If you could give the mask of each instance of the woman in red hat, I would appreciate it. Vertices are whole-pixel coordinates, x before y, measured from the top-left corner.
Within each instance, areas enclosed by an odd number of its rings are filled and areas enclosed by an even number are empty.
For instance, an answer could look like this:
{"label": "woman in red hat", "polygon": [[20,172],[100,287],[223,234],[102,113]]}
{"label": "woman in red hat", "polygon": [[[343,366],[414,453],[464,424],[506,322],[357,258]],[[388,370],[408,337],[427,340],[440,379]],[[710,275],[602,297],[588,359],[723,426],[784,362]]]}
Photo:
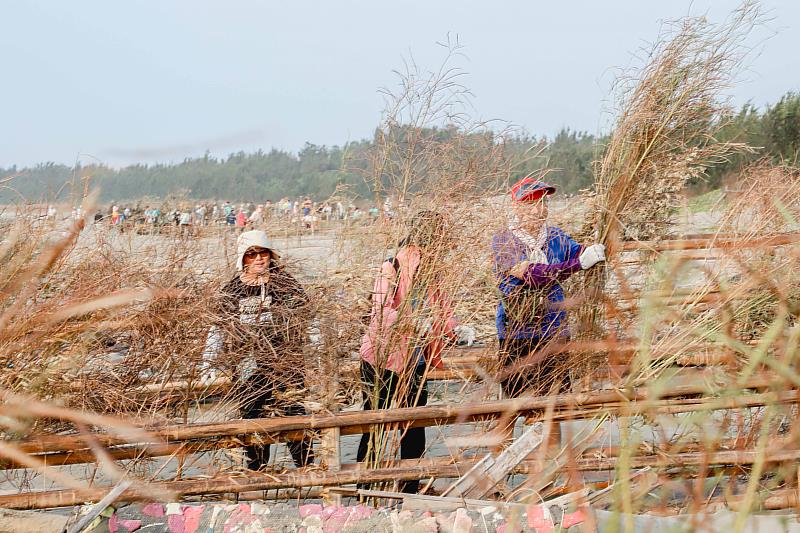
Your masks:
{"label": "woman in red hat", "polygon": [[492,243],[495,270],[501,295],[496,314],[496,324],[507,376],[501,382],[506,397],[517,397],[527,390],[533,393],[563,392],[570,387],[569,372],[559,366],[559,358],[553,355],[536,358],[535,354],[551,341],[567,339],[566,312],[563,307],[564,293],[560,283],[578,271],[588,269],[605,259],[605,245],[595,244],[584,247],[576,242],[560,228],[548,224],[548,199],[557,189],[553,186],[533,178],[525,178],[514,185],[511,191],[512,216],[507,228],[495,236]]}

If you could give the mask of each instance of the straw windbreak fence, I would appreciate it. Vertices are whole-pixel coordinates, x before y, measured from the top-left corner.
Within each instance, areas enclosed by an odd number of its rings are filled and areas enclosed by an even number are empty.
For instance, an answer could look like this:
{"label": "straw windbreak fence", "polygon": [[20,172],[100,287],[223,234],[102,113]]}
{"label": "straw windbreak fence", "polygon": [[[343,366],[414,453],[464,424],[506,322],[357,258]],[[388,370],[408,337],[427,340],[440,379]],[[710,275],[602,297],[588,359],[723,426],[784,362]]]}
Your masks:
{"label": "straw windbreak fence", "polygon": [[[787,262],[796,258],[796,241],[789,238],[777,241],[785,244],[779,247],[758,245],[759,240],[770,235],[729,237],[722,235],[704,241],[704,246],[713,248],[717,240],[721,256],[714,264],[726,261],[737,268],[735,272],[728,267],[720,270],[708,270],[701,283],[693,282],[692,292],[681,294],[682,302],[667,305],[665,296],[676,294],[675,285],[684,282],[690,268],[701,271],[709,269],[707,263],[685,262],[675,249],[696,247],[697,239],[680,242],[637,246],[649,253],[660,247],[664,249],[658,271],[650,271],[647,262],[639,265],[651,277],[642,294],[632,290],[627,295],[639,303],[640,311],[613,313],[609,315],[618,328],[618,340],[609,338],[593,350],[617,356],[623,351],[621,344],[633,341],[634,348],[628,361],[633,365],[626,372],[629,380],[647,384],[647,388],[663,398],[654,403],[649,397],[641,396],[634,402],[613,389],[608,397],[598,396],[590,403],[584,402],[573,407],[567,402],[549,415],[551,421],[562,421],[578,419],[593,420],[588,431],[584,429],[577,440],[567,438],[564,442],[562,466],[554,469],[555,463],[545,467],[555,483],[553,487],[509,487],[506,497],[515,498],[535,490],[537,494],[559,489],[559,474],[572,470],[582,472],[602,464],[597,462],[583,462],[580,441],[598,439],[600,447],[594,446],[594,453],[602,457],[615,457],[601,465],[614,469],[621,481],[629,470],[647,464],[656,465],[669,475],[664,479],[664,487],[680,486],[681,479],[692,479],[697,473],[694,466],[702,466],[707,458],[710,471],[723,476],[716,486],[721,490],[729,486],[732,494],[740,491],[732,481],[730,467],[736,464],[736,473],[751,474],[750,465],[766,464],[770,475],[757,472],[743,494],[752,486],[751,504],[760,490],[771,488],[783,490],[791,477],[791,467],[787,465],[792,452],[792,432],[783,421],[789,416],[795,399],[792,395],[796,380],[791,364],[796,346],[794,329],[778,328],[777,324],[793,325],[790,305],[785,306],[790,314],[767,314],[768,320],[749,338],[751,342],[726,325],[724,311],[726,307],[733,310],[733,316],[751,302],[742,298],[742,291],[768,279],[775,285],[784,289],[790,286],[788,282],[791,271],[781,268],[759,272],[759,278],[740,266],[749,264],[740,262],[741,256],[785,257]],[[120,272],[108,278],[116,281],[118,290],[127,288],[119,281],[132,282],[134,289],[141,279],[162,280],[172,279],[165,272],[184,283],[165,283],[159,297],[146,303],[133,299],[113,312],[103,307],[101,324],[116,326],[108,331],[115,333],[130,330],[132,325],[141,323],[158,325],[139,328],[133,331],[158,331],[164,333],[138,333],[139,343],[131,342],[129,351],[136,356],[129,364],[134,364],[143,354],[152,353],[154,358],[164,350],[176,350],[163,359],[153,359],[156,363],[136,367],[139,372],[127,381],[102,378],[97,375],[75,389],[73,381],[68,388],[54,389],[55,378],[45,390],[53,391],[53,396],[69,402],[81,400],[87,392],[105,390],[106,397],[123,396],[127,402],[94,403],[92,408],[110,413],[133,412],[148,426],[157,421],[186,423],[199,413],[188,390],[198,384],[198,367],[208,328],[214,321],[214,300],[217,288],[227,276],[198,272],[201,263],[173,261],[176,267],[167,267],[159,263],[141,271],[152,277],[136,277],[130,261],[110,261],[109,269],[120,268]],[[392,244],[412,230],[404,223],[389,221],[373,228],[370,237],[359,243],[357,235],[350,233],[342,249],[347,257],[363,257],[363,273],[360,277],[335,264],[327,272],[324,283],[307,283],[308,292],[316,301],[314,315],[318,322],[317,341],[308,345],[308,386],[320,385],[320,389],[305,393],[304,399],[317,403],[325,410],[334,412],[353,402],[359,391],[343,395],[354,374],[344,371],[342,361],[351,362],[363,331],[363,314],[355,311],[355,303],[366,298],[377,267],[386,254],[391,254]],[[293,484],[336,484],[356,481],[381,482],[387,479],[410,479],[416,476],[444,477],[463,473],[459,464],[468,465],[471,450],[478,446],[491,446],[497,437],[493,422],[481,423],[478,427],[483,436],[471,439],[470,445],[454,445],[443,464],[429,465],[422,469],[395,460],[397,427],[402,432],[407,423],[399,420],[372,419],[364,412],[364,421],[355,424],[354,432],[364,431],[375,424],[382,427],[386,437],[382,460],[373,466],[380,467],[372,477],[368,474],[336,474],[330,469],[311,475],[306,479],[291,474],[281,481],[251,480],[248,476],[241,479],[241,489],[265,490]],[[148,446],[110,444],[101,434],[95,437],[99,443],[110,446],[110,457],[137,461],[121,463],[123,467],[132,471],[153,473],[164,466],[147,458],[157,451],[182,464],[177,473],[181,477],[205,471],[217,475],[224,475],[230,467],[224,465],[237,464],[235,449],[249,439],[263,440],[272,431],[254,427],[249,429],[233,424],[229,438],[189,442],[174,441],[171,437],[128,440],[139,444],[147,442]],[[473,323],[491,323],[491,311],[496,301],[489,263],[486,257],[471,252],[488,239],[488,222],[496,212],[488,210],[483,214],[474,206],[460,208],[449,206],[448,213],[474,222],[474,226],[452,227],[457,239],[473,246],[449,248],[442,260],[442,270],[448,276],[445,280],[459,288],[458,314]],[[717,375],[721,377],[732,373],[735,380],[720,388],[694,390],[703,398],[688,398],[689,392],[668,385],[677,357],[699,349],[710,348],[733,354],[732,362],[722,359],[728,366],[720,369]],[[177,411],[156,400],[158,394],[131,395],[132,388],[167,383],[167,378],[159,373],[158,361],[162,361],[176,369],[168,381],[187,380],[184,399]],[[486,359],[475,361],[473,368],[483,377],[490,376],[487,386],[473,390],[469,401],[478,402],[495,394],[490,384],[497,378],[492,356],[493,348],[489,343]],[[220,397],[220,401],[202,414],[207,420],[236,418],[234,410],[241,400],[241,391],[234,387]],[[176,249],[162,257],[180,257],[177,251],[198,249],[204,252],[200,257],[190,254],[196,260],[209,260],[209,250],[217,246],[216,242],[175,240],[161,243],[165,250]],[[428,419],[434,432],[442,432],[446,441],[446,422],[465,420],[468,409],[457,407],[450,410],[452,418],[443,417],[441,413]],[[603,444],[604,425],[624,423],[630,440],[615,445]],[[50,452],[77,460],[97,461],[96,452],[79,442],[72,447]],[[773,440],[780,438],[786,439],[786,456],[774,457],[763,448],[759,448],[763,433]],[[240,480],[224,481],[220,477],[220,483],[212,482],[186,488],[186,494],[227,489]],[[205,294],[207,299],[170,300],[172,292],[187,287],[197,287],[187,294]],[[711,293],[711,287],[716,287],[720,305],[712,309],[698,305],[699,297]],[[772,369],[773,375],[755,387],[747,376],[764,367]],[[666,439],[639,440],[646,427],[662,428]],[[237,371],[233,362],[223,358],[218,363],[219,369],[235,381]],[[671,450],[661,462],[649,457],[647,450],[666,446]],[[68,418],[65,423],[41,425],[40,428],[57,428],[75,431],[81,427]],[[716,442],[710,447],[694,451],[691,459],[681,456],[676,450],[689,449],[708,442]],[[649,506],[664,504],[648,500],[635,499],[625,504]],[[626,298],[624,289],[607,303],[607,309],[614,309],[613,304]],[[332,389],[329,371],[332,367],[336,369],[339,383]],[[212,462],[197,461],[195,454],[202,451],[212,456]],[[182,304],[192,302],[203,301],[187,308],[187,315],[178,314]],[[665,399],[658,390],[667,390],[678,394],[677,398]],[[683,430],[676,432],[671,429],[675,422],[685,420]],[[40,462],[57,463],[58,457],[36,457]],[[300,270],[288,253],[285,261],[296,271]],[[737,287],[726,286],[723,282],[738,277]],[[545,412],[549,399],[545,397],[537,407]],[[791,295],[778,292],[775,301],[780,302]],[[84,328],[90,329],[97,323],[87,317]],[[566,459],[572,452],[576,456],[574,468],[569,466],[571,460]],[[91,421],[85,427],[104,428],[102,424]],[[480,283],[475,282],[475,272],[484,272]],[[738,455],[725,455],[721,452],[744,450]],[[177,324],[174,317],[180,317],[187,325]],[[61,268],[69,269],[72,263],[66,260]],[[620,506],[626,501],[624,493],[617,502]],[[118,250],[111,255],[118,258],[125,257]],[[752,223],[760,224],[758,215],[753,215]],[[219,271],[225,271],[224,262],[220,258]],[[401,414],[404,420],[413,420],[412,416]],[[87,264],[75,261],[84,271]],[[24,435],[29,430],[19,429],[18,435]],[[139,374],[149,368],[154,374]],[[710,414],[714,408],[723,416]],[[491,325],[485,326],[485,331],[491,334]],[[61,273],[71,279],[68,269]],[[738,369],[746,370],[739,379]],[[626,398],[622,402],[615,401],[615,397]],[[570,453],[569,443],[577,449]],[[350,388],[359,387],[352,380]],[[711,428],[697,433],[700,427]],[[351,280],[340,284],[339,279]],[[344,466],[343,473],[352,467]],[[192,352],[184,351],[190,345]],[[315,367],[324,363],[328,367]],[[43,421],[55,419],[47,416]],[[586,386],[596,387],[587,381]],[[505,405],[500,411],[511,408]],[[772,309],[783,307],[780,303]],[[643,253],[635,250],[627,253]]]}
{"label": "straw windbreak fence", "polygon": [[[302,282],[307,299],[296,314],[308,336],[299,349],[270,363],[305,380],[303,385],[286,388],[284,401],[302,402],[308,415],[239,420],[238,409],[247,398],[241,375],[251,351],[232,329],[225,342],[239,344],[215,358],[212,365],[224,387],[201,380],[209,329],[232,321],[219,307],[220,290],[233,276],[235,233],[210,231],[193,235],[141,236],[88,228],[76,244],[78,226],[56,245],[43,245],[50,228],[23,240],[24,225],[4,245],[6,275],[0,341],[7,364],[0,376],[4,389],[65,405],[65,410],[25,410],[25,400],[14,399],[4,449],[10,465],[34,466],[71,492],[7,497],[6,504],[23,507],[69,504],[102,494],[102,488],[87,489],[87,482],[57,477],[72,464],[95,462],[113,478],[124,470],[184,495],[365,483],[395,485],[398,479],[432,480],[459,476],[504,438],[500,429],[520,414],[545,423],[548,432],[562,422],[562,441],[552,442],[517,467],[528,476],[496,487],[500,498],[517,501],[535,500],[595,483],[612,483],[610,507],[627,512],[698,508],[711,500],[736,496],[744,512],[756,507],[761,495],[777,490],[796,491],[797,427],[798,271],[796,170],[764,164],[747,170],[745,192],[727,197],[719,235],[663,242],[658,239],[676,227],[670,217],[683,181],[737,148],[713,141],[718,94],[739,44],[737,35],[748,28],[754,13],[745,9],[728,29],[717,33],[698,21],[689,21],[659,48],[631,98],[604,158],[597,192],[600,220],[588,217],[601,241],[640,239],[616,243],[600,297],[583,289],[583,272],[567,290],[571,312],[590,302],[602,329],[593,343],[546,348],[536,357],[557,356],[562,371],[586,376],[570,394],[556,396],[535,390],[518,401],[496,401],[496,383],[501,377],[493,314],[499,297],[489,249],[492,235],[509,226],[506,186],[515,165],[503,149],[502,136],[468,121],[462,107],[468,93],[458,84],[458,73],[445,66],[429,75],[411,65],[401,79],[399,92],[386,92],[389,104],[367,175],[385,209],[378,222],[339,225],[323,236],[287,235],[275,241],[285,269]],[[417,406],[400,386],[388,410],[345,413],[374,391],[357,376],[358,353],[373,304],[371,290],[387,259],[395,258],[402,243],[424,244],[425,263],[417,273],[423,284],[444,286],[456,317],[476,328],[484,356],[446,352],[445,363],[482,381],[430,385],[433,406]],[[241,471],[241,445],[296,440],[306,435],[317,437],[318,464],[297,472],[277,466],[262,474]],[[379,368],[393,345],[406,344],[409,358],[424,341],[429,311],[407,305],[377,358]],[[429,427],[427,458],[413,464],[398,459],[398,436],[413,425]],[[340,464],[343,438],[369,430],[373,432],[371,459],[364,465]],[[644,215],[628,208],[655,190],[658,212]],[[658,479],[643,491],[635,488],[638,468],[654,468]],[[705,369],[681,369],[681,360],[707,354]],[[113,418],[75,412],[75,408],[123,416],[133,424],[116,425]],[[9,469],[7,480],[27,489],[32,479]],[[682,248],[714,254],[714,262],[689,258]],[[552,223],[567,211],[554,201]]]}
{"label": "straw windbreak fence", "polygon": [[[601,396],[596,399],[600,403],[588,404],[584,402],[578,407],[570,407],[567,402],[562,406],[562,410],[550,414],[550,420],[561,421],[579,418],[594,420],[593,424],[596,429],[583,434],[577,442],[571,439],[565,441],[565,445],[570,442],[580,450],[578,443],[585,439],[593,437],[603,442],[603,425],[615,420],[623,421],[629,420],[626,431],[632,440],[621,443],[616,452],[612,452],[612,447],[602,445],[594,452],[604,456],[619,458],[608,462],[609,467],[615,469],[620,479],[624,479],[628,468],[637,468],[642,465],[649,464],[657,464],[666,472],[672,472],[664,481],[666,487],[680,486],[682,476],[688,476],[684,479],[691,479],[696,474],[694,466],[702,466],[707,459],[712,472],[725,474],[732,465],[736,465],[736,472],[744,474],[750,474],[750,465],[756,465],[763,461],[768,465],[777,465],[776,470],[771,466],[769,472],[771,476],[768,483],[764,483],[762,474],[758,474],[753,478],[752,485],[759,490],[766,488],[783,489],[791,476],[791,467],[786,465],[788,460],[782,456],[776,460],[764,450],[765,441],[759,439],[761,429],[766,424],[767,428],[763,430],[774,439],[782,435],[788,439],[786,446],[787,453],[791,454],[792,438],[791,433],[786,437],[786,426],[781,424],[783,417],[791,415],[791,406],[793,402],[792,391],[796,379],[791,372],[787,372],[787,362],[792,361],[794,356],[791,334],[792,330],[779,329],[780,335],[765,337],[759,332],[754,339],[757,344],[741,344],[736,335],[727,336],[725,327],[720,326],[715,329],[706,327],[700,328],[697,324],[708,324],[711,316],[719,315],[719,308],[708,312],[697,313],[699,308],[692,300],[691,295],[686,295],[687,302],[679,306],[676,312],[674,306],[660,307],[662,301],[660,296],[674,294],[673,284],[680,281],[685,272],[680,268],[674,268],[663,268],[659,271],[654,272],[655,279],[661,281],[661,285],[649,285],[650,291],[640,295],[640,305],[650,310],[645,313],[638,313],[634,312],[627,323],[630,329],[626,331],[629,336],[638,340],[638,347],[633,351],[632,360],[633,366],[630,372],[630,380],[638,379],[646,383],[649,389],[654,391],[667,390],[678,393],[677,399],[664,400],[659,403],[644,403],[639,407],[628,400],[621,403],[613,400],[621,393],[612,390],[606,399]],[[373,482],[382,482],[387,479],[397,480],[401,478],[408,479],[418,476],[423,477],[429,476],[440,477],[462,473],[461,466],[452,467],[452,465],[468,465],[467,458],[472,447],[479,446],[489,446],[496,436],[492,431],[494,426],[491,422],[480,426],[486,434],[481,437],[471,439],[471,443],[466,447],[462,444],[458,445],[452,450],[446,463],[423,468],[412,467],[410,471],[408,465],[394,459],[396,431],[392,431],[398,424],[402,433],[405,422],[391,421],[378,422],[378,419],[369,419],[369,415],[365,412],[367,423],[356,424],[355,432],[363,431],[375,423],[384,428],[386,447],[383,453],[384,460],[374,465],[383,469],[377,472],[371,478],[369,474],[346,474],[328,476],[324,471],[318,474],[313,474],[306,478],[297,477],[292,474],[278,482],[257,478],[253,480],[247,477],[239,481],[233,480],[224,482],[219,478],[219,483],[211,482],[193,488],[181,485],[187,494],[195,493],[199,490],[203,491],[230,490],[231,484],[242,483],[241,489],[261,490],[296,484],[329,484],[348,483],[354,481]],[[750,362],[755,363],[754,370],[765,365],[773,370],[773,376],[762,382],[757,389],[752,389],[753,384],[742,377],[742,381],[735,381],[719,389],[699,389],[705,398],[689,401],[688,392],[668,385],[669,381],[668,375],[674,371],[669,361],[678,354],[688,354],[692,350],[698,350],[698,342],[702,349],[712,345],[721,350],[734,350],[735,362],[727,371],[720,369],[720,377],[732,371],[736,377],[734,368],[746,366]],[[322,334],[317,344],[310,345],[310,354],[315,354],[319,357],[324,356],[329,348],[338,345],[343,338],[347,341],[343,345],[349,345],[348,353],[340,352],[330,352],[335,355],[328,360],[328,364],[333,365],[344,360],[352,361],[352,350],[357,349],[360,333],[364,330],[357,326],[362,317],[358,312],[352,315],[342,314],[341,309],[350,309],[350,303],[356,302],[360,298],[364,298],[364,291],[357,288],[355,281],[351,285],[343,284],[344,292],[340,291],[333,292],[338,282],[335,278],[348,275],[343,271],[332,273],[330,279],[326,279],[327,283],[317,287],[328,287],[324,291],[309,284],[309,290],[318,299],[317,306],[322,302],[340,301],[348,304],[337,307],[331,307],[329,311],[317,311],[317,316],[321,320],[330,320],[332,325],[319,328]],[[195,472],[197,467],[196,461],[192,458],[192,454],[204,450],[211,453],[213,457],[218,457],[210,471],[218,475],[226,473],[227,467],[220,469],[221,465],[228,464],[228,461],[222,461],[228,450],[234,450],[249,438],[258,439],[264,439],[261,435],[270,434],[261,429],[252,428],[247,430],[235,423],[232,430],[231,438],[207,442],[203,444],[199,442],[189,443],[174,442],[169,437],[163,439],[163,444],[159,444],[159,439],[151,439],[137,440],[128,442],[150,443],[145,447],[135,445],[127,447],[113,448],[109,449],[110,456],[119,459],[139,459],[133,463],[122,463],[129,469],[156,450],[164,450],[160,453],[181,458],[184,462],[183,472]],[[475,276],[475,272],[487,272],[484,283],[476,285],[481,290],[476,290],[465,281],[459,286],[465,295],[471,294],[473,299],[461,298],[458,303],[460,315],[467,317],[469,321],[482,322],[487,318],[491,319],[491,313],[487,313],[486,308],[492,309],[496,297],[493,291],[493,286],[490,281],[489,266],[485,257],[481,258],[477,255],[462,252],[457,248],[451,249],[442,261],[442,265],[453,265],[451,269],[443,268],[449,277],[447,281],[454,283],[461,275],[469,281]],[[198,319],[202,324],[198,323],[190,345],[196,350],[192,358],[187,358],[184,352],[178,352],[170,359],[176,370],[173,379],[180,377],[186,377],[190,381],[196,383],[196,378],[192,378],[193,374],[197,374],[196,366],[200,363],[200,352],[203,346],[207,329],[214,320],[212,311],[208,310],[205,319]],[[389,221],[380,227],[379,231],[374,232],[372,239],[367,239],[361,244],[350,242],[350,250],[358,249],[362,245],[365,251],[363,255],[365,262],[369,259],[374,269],[383,259],[384,250],[373,236],[378,235],[385,235],[386,243],[384,247],[388,250],[397,237],[392,237],[392,232],[396,232],[397,236],[404,235],[410,230],[407,225],[398,221],[396,228],[393,222]],[[737,240],[720,235],[718,241],[725,245],[720,249],[729,255],[731,260],[735,262],[738,253],[743,250],[753,254],[754,249],[767,256],[786,254],[787,258],[795,257],[792,250],[797,250],[791,239],[782,241],[790,244],[780,249],[751,247],[750,241],[757,242],[757,239],[742,238]],[[138,396],[136,402],[140,402],[139,412],[145,414],[145,423],[152,423],[153,418],[164,420],[168,419],[183,422],[187,420],[179,413],[190,413],[186,410],[186,403],[182,404],[182,409],[178,412],[160,409],[159,404],[153,402],[153,397]],[[221,397],[222,401],[205,414],[211,418],[222,419],[237,416],[230,411],[240,401],[239,392],[235,388]],[[663,430],[668,437],[666,441],[657,440],[640,442],[636,436],[641,430],[636,428],[646,420],[652,420],[647,424],[657,428],[663,423]],[[132,401],[129,383],[113,392],[116,385],[109,381],[98,381],[91,385],[87,384],[87,388],[107,387],[108,391],[125,397]],[[697,454],[691,460],[684,458],[678,454],[677,450],[686,448],[690,449],[699,443],[706,442],[708,438],[719,443],[704,450],[693,452]],[[661,446],[666,443],[673,447],[662,462],[658,463],[652,458],[648,459],[647,448],[654,446]],[[74,447],[72,451],[62,449],[63,456],[77,459],[82,453],[85,460],[93,460],[94,452],[89,448]],[[687,268],[688,264],[680,259],[680,251],[674,260],[669,260],[670,254],[676,254],[669,249],[678,248],[677,243],[674,247],[665,242],[663,246],[666,250],[662,264],[667,265],[677,264]],[[334,412],[340,407],[352,402],[352,396],[334,396],[324,407]],[[726,279],[730,272],[723,270],[715,274],[709,271],[709,277],[700,287],[699,291],[708,291],[704,287],[713,285],[712,280],[719,285],[718,281]],[[736,291],[727,292],[723,286],[720,290],[720,297],[724,305],[733,306],[737,305]],[[552,464],[548,469],[549,475],[554,482],[558,479],[558,472],[570,472],[569,461],[565,458],[561,467],[554,469]],[[680,420],[681,413],[691,413],[687,417],[684,429],[677,433],[668,429],[675,420]],[[209,287],[200,283],[208,291],[209,299],[206,305],[213,309],[213,300],[214,290],[220,285],[212,275]],[[467,235],[478,228],[488,226],[486,221],[492,216],[486,215],[474,215],[476,222],[474,228],[465,228]],[[491,359],[492,347],[487,349],[490,355],[488,364],[478,362],[476,366],[484,376],[492,376],[491,367]],[[485,389],[479,389],[471,397],[471,401],[478,401],[494,393],[490,386]],[[442,431],[445,427],[446,418],[436,418],[439,414],[430,419],[431,427],[436,428],[436,431]],[[581,462],[585,459],[575,459],[578,461],[572,470],[583,471],[593,466],[597,467],[599,463]],[[517,497],[512,495],[527,494],[526,490],[536,490],[538,494],[543,490],[547,494],[548,488],[523,487],[520,492],[509,491],[507,497]],[[772,277],[773,282],[782,285],[786,285],[780,275],[784,272],[779,269],[765,274]],[[376,271],[363,267],[366,273],[362,275],[362,283],[368,287]],[[602,347],[598,347],[598,351],[614,352],[616,347],[610,338]],[[718,450],[726,451],[737,450],[745,450],[745,455],[737,456],[713,455],[722,452]],[[466,416],[466,412],[458,407],[450,411],[455,420],[463,420],[462,416]],[[179,325],[173,324],[173,320],[168,318],[169,314],[165,314],[162,318],[167,326],[173,326],[179,329],[168,329],[163,331],[174,332],[180,329]],[[115,404],[109,407],[103,408],[101,404],[97,404],[97,408],[111,412],[118,412],[123,409],[121,405]],[[140,376],[136,382],[139,386],[148,383],[152,385],[163,378],[159,376],[155,379],[147,379],[143,380]],[[644,505],[643,509],[653,505],[662,505],[651,501],[642,501],[636,500],[636,505]],[[176,241],[175,246],[184,248],[199,245],[199,243],[187,243]],[[675,469],[679,461],[689,461],[688,470]],[[152,302],[146,307],[137,308],[132,311],[125,306],[122,315],[133,312],[135,317],[138,309],[144,309],[153,305]],[[309,359],[308,373],[312,374],[316,373],[313,364],[317,364],[315,359]],[[475,237],[474,247],[478,247],[478,242],[487,238],[485,234],[478,233]],[[724,414],[722,419],[710,414],[712,409],[721,409]],[[736,275],[742,276],[742,280],[754,279],[746,270]],[[633,337],[633,332],[643,332],[650,332],[651,336],[639,337]],[[714,432],[698,433],[696,428],[714,428]],[[734,483],[730,489],[732,495],[743,488]],[[537,404],[540,409],[545,407],[551,399],[544,397],[541,404]],[[477,261],[477,265],[467,268],[463,267],[466,261]],[[57,463],[57,457],[40,458],[40,460]],[[340,369],[338,373],[346,384],[347,374]],[[61,427],[65,429],[77,427],[71,421]],[[83,396],[88,390],[79,390],[73,398]],[[226,363],[222,359],[219,364],[220,370],[224,370]],[[569,446],[563,449],[566,458],[570,455]],[[154,344],[160,347],[173,346],[166,342],[162,344]],[[626,500],[624,494],[618,501],[620,505]],[[449,211],[455,215],[461,213],[454,208]],[[98,442],[106,443],[102,436],[97,436]],[[687,241],[685,247],[693,247],[692,241]],[[179,485],[164,485],[164,488],[175,488]],[[336,297],[325,297],[326,290],[330,295],[335,293]],[[179,306],[176,304],[167,308],[171,311]],[[121,276],[116,279],[133,279],[135,278]],[[713,241],[706,242],[705,246],[713,246]],[[234,376],[234,370],[231,366],[229,375]],[[533,479],[543,479],[540,475],[531,477]],[[321,379],[322,384],[330,384],[327,380]],[[769,330],[772,322],[768,322],[766,330]],[[189,320],[183,315],[178,315],[184,320]],[[751,496],[751,502],[756,502],[755,497]],[[91,424],[98,428],[103,426],[97,425],[92,422]],[[351,273],[350,281],[356,279]],[[734,441],[730,441],[732,430]],[[131,324],[137,322],[127,322],[126,327]],[[758,394],[768,394],[759,398]],[[748,462],[742,463],[744,456]],[[32,501],[45,501],[34,498]],[[473,208],[471,208],[480,213],[480,209]],[[465,236],[465,242],[471,242]],[[351,251],[351,257],[357,256]],[[774,398],[769,394],[778,394]],[[348,467],[344,467],[344,472],[348,471]],[[580,457],[582,452],[575,452]],[[471,315],[470,308],[475,310]],[[648,262],[643,267],[647,269]],[[760,277],[758,282],[764,282]],[[152,321],[153,315],[148,315]],[[637,402],[646,399],[642,397]],[[77,492],[74,494],[89,494]],[[448,263],[452,259],[455,263]],[[660,293],[654,289],[661,289]],[[491,332],[491,325],[487,329]],[[71,398],[68,394],[64,398]],[[339,363],[336,368],[342,367]],[[106,323],[112,318],[108,317]],[[133,352],[139,354],[146,352]],[[471,249],[467,245],[465,249]],[[185,273],[185,269],[179,270]],[[163,302],[169,302],[168,298]],[[624,342],[623,338],[618,342]],[[308,383],[314,383],[310,379]],[[191,429],[187,425],[186,430]],[[739,479],[737,478],[724,478],[728,479]],[[159,273],[163,271],[156,269]],[[703,492],[704,497],[708,495]],[[636,416],[631,417],[635,412]],[[785,457],[792,457],[790,454]],[[712,335],[714,331],[718,332]],[[142,339],[146,338],[142,335]],[[277,421],[281,419],[273,419]],[[282,475],[278,473],[274,475]]]}
{"label": "straw windbreak fence", "polygon": [[703,17],[688,17],[665,25],[665,31],[646,53],[647,60],[641,68],[625,74],[618,79],[619,107],[616,123],[597,170],[595,212],[592,222],[598,241],[610,245],[617,239],[647,240],[666,235],[673,215],[680,204],[680,193],[687,182],[703,176],[707,168],[739,152],[753,150],[748,146],[717,141],[717,134],[724,125],[730,107],[724,94],[733,84],[749,51],[746,42],[762,16],[757,4],[746,3],[731,15],[726,23],[716,26]]}

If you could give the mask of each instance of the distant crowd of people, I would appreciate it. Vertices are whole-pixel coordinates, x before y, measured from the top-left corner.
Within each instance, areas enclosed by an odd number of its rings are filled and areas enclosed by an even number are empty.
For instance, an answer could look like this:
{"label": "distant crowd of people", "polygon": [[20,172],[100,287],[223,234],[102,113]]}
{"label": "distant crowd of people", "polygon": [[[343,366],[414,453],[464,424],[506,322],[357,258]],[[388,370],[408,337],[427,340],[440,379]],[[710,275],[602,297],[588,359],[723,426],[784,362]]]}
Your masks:
{"label": "distant crowd of people", "polygon": [[[337,221],[372,222],[378,219],[382,212],[387,217],[395,216],[392,201],[387,199],[382,210],[375,206],[363,210],[352,202],[339,200],[315,202],[309,197],[293,200],[285,197],[275,203],[269,200],[260,205],[252,202],[236,204],[230,201],[218,202],[206,202],[173,206],[155,206],[138,204],[134,207],[113,204],[106,210],[98,210],[94,216],[94,224],[107,224],[123,231],[130,227],[143,228],[150,233],[159,233],[164,226],[176,226],[182,234],[191,234],[193,228],[208,226],[237,228],[240,232],[246,229],[260,228],[271,220],[277,220],[298,226],[313,233],[321,222]],[[83,214],[76,215],[72,215],[81,218]]]}

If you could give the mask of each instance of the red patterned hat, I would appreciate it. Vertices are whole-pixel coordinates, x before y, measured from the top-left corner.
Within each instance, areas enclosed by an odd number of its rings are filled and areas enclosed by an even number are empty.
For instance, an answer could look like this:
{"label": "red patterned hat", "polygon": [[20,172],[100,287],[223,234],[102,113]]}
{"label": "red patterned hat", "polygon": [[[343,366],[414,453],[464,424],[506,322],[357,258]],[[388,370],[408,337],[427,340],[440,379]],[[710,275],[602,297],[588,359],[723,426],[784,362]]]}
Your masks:
{"label": "red patterned hat", "polygon": [[514,185],[511,190],[511,197],[514,202],[533,202],[545,196],[554,194],[557,190],[554,186],[532,177],[528,177],[521,180]]}

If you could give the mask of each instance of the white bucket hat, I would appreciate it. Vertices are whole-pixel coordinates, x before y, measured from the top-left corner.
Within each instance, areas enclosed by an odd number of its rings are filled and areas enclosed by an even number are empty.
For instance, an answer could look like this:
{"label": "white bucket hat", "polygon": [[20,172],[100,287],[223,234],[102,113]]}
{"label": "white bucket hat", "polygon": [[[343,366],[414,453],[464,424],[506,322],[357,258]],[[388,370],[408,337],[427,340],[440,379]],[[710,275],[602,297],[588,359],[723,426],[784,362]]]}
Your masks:
{"label": "white bucket hat", "polygon": [[253,230],[242,233],[237,240],[237,271],[243,271],[243,258],[246,252],[252,248],[259,248],[268,249],[274,259],[279,259],[279,254],[272,248],[271,243],[266,233],[260,230]]}

